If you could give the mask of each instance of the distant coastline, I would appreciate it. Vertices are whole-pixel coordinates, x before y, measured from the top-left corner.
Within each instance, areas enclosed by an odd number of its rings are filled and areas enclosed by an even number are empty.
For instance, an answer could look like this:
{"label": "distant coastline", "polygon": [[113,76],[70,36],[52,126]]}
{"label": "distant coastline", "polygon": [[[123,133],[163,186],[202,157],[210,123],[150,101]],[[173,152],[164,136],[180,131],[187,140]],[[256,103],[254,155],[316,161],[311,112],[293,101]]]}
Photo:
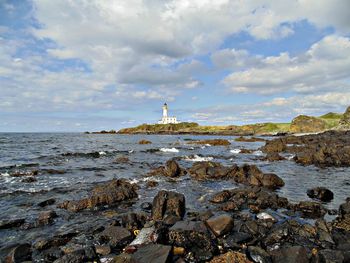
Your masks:
{"label": "distant coastline", "polygon": [[90,132],[94,134],[132,134],[177,135],[181,134],[198,135],[242,136],[256,135],[267,136],[292,134],[305,133],[316,133],[331,130],[345,130],[350,129],[350,107],[348,107],[344,114],[336,113],[331,112],[318,117],[304,115],[300,115],[294,118],[291,123],[274,123],[270,122],[266,123],[260,123],[243,125],[211,126],[203,126],[193,122],[184,122],[176,124],[144,124],[134,127],[122,129],[118,131],[114,130],[106,131]]}

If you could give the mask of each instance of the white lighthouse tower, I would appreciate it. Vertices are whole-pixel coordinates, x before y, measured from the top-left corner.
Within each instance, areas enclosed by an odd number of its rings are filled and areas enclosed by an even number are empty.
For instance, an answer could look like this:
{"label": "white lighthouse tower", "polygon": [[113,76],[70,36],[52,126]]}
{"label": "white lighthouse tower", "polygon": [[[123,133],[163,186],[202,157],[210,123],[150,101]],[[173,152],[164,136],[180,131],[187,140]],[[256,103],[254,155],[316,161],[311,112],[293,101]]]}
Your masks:
{"label": "white lighthouse tower", "polygon": [[162,119],[157,123],[160,124],[177,124],[178,122],[176,117],[175,116],[169,117],[168,114],[168,107],[167,103],[164,103],[163,107],[162,105],[163,114]]}

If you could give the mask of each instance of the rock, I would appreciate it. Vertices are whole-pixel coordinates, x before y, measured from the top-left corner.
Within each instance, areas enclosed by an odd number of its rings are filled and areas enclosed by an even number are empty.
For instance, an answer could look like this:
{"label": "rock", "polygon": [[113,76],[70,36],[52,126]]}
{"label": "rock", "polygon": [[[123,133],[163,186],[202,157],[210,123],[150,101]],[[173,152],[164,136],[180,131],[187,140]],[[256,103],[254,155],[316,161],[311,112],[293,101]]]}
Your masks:
{"label": "rock", "polygon": [[147,187],[149,188],[158,186],[159,183],[156,181],[147,181],[146,186]]}
{"label": "rock", "polygon": [[23,262],[29,260],[31,260],[31,245],[29,244],[20,244],[12,249],[8,255],[6,257],[4,261],[4,263],[16,263]]}
{"label": "rock", "polygon": [[270,253],[272,258],[272,262],[275,263],[296,263],[294,262],[303,263],[308,263],[309,261],[306,249],[304,247],[298,246],[293,246],[291,247],[290,247],[274,250]]}
{"label": "rock", "polygon": [[222,214],[222,215],[212,217],[207,220],[206,223],[216,236],[220,236],[225,234],[231,231],[233,227],[234,223],[234,221],[230,215],[226,214]]}
{"label": "rock", "polygon": [[250,137],[250,138],[241,136],[237,138],[236,137],[235,141],[240,142],[265,142],[266,140],[262,138],[252,137]]}
{"label": "rock", "polygon": [[243,232],[235,232],[230,234],[229,234],[223,239],[222,243],[225,248],[233,249],[240,248],[241,246],[241,244],[246,243],[252,240],[253,238],[253,236],[251,234]]}
{"label": "rock", "polygon": [[295,133],[303,133],[318,132],[322,131],[326,129],[326,123],[324,120],[314,117],[304,115],[300,115],[295,118],[292,121],[290,128],[290,132]]}
{"label": "rock", "polygon": [[283,157],[276,152],[269,152],[264,159],[265,160],[272,162],[275,161],[285,160],[286,158]]}
{"label": "rock", "polygon": [[106,241],[113,247],[122,247],[129,243],[132,239],[132,236],[130,232],[125,228],[117,226],[109,226],[100,234],[100,238],[102,241]]}
{"label": "rock", "polygon": [[56,201],[54,198],[49,198],[51,199],[48,199],[37,204],[38,206],[43,207],[54,204]]}
{"label": "rock", "polygon": [[264,212],[261,212],[257,214],[257,218],[261,220],[270,220],[274,222],[278,221],[273,217],[273,216],[268,213]]}
{"label": "rock", "polygon": [[226,253],[215,257],[209,262],[211,263],[254,263],[248,259],[245,254],[235,251],[230,251]]}
{"label": "rock", "polygon": [[318,218],[323,217],[326,213],[326,211],[321,204],[314,202],[305,201],[301,201],[297,206],[297,209],[302,212],[302,216],[308,218]]}
{"label": "rock", "polygon": [[128,157],[126,156],[122,156],[115,159],[116,164],[117,163],[128,163],[130,161]]}
{"label": "rock", "polygon": [[222,139],[207,139],[209,140],[192,141],[188,143],[191,144],[197,144],[204,145],[208,144],[212,146],[227,146],[231,144],[228,140]]}
{"label": "rock", "polygon": [[345,261],[344,260],[344,256],[343,252],[331,249],[326,249],[322,250],[319,250],[313,259],[313,262],[318,263],[338,263],[347,262]]}
{"label": "rock", "polygon": [[143,145],[147,144],[151,144],[153,142],[146,140],[141,140],[137,143]]}
{"label": "rock", "polygon": [[278,153],[283,152],[296,155],[293,159],[296,162],[303,165],[310,165],[312,164],[319,167],[340,166],[350,166],[350,131],[338,131],[332,130],[321,133],[301,136],[288,136],[272,140],[266,142],[265,146],[260,149],[265,153],[276,152]]}
{"label": "rock", "polygon": [[181,168],[175,160],[168,160],[165,165],[166,166],[161,166],[153,170],[146,175],[149,176],[157,176],[159,175],[174,178],[174,177],[178,177],[183,175],[187,172],[185,170]]}
{"label": "rock", "polygon": [[174,192],[162,190],[163,191],[159,191],[155,198],[153,199],[152,210],[152,218],[155,220],[161,220],[167,215],[174,215],[183,218],[183,217],[185,213],[185,196],[182,194]]}
{"label": "rock", "polygon": [[105,256],[106,255],[110,254],[111,252],[111,247],[108,245],[95,245],[95,249],[97,254]]}
{"label": "rock", "polygon": [[15,227],[18,227],[22,225],[25,221],[25,219],[19,218],[17,219],[8,219],[0,220],[0,229],[7,229]]}
{"label": "rock", "polygon": [[342,218],[344,218],[350,216],[350,202],[349,197],[346,202],[340,205],[339,209],[339,213]]}
{"label": "rock", "polygon": [[237,167],[232,168],[223,166],[220,163],[207,161],[208,162],[195,162],[189,170],[190,176],[197,180],[203,180],[222,179],[226,179],[230,177],[231,170],[233,169],[237,169]]}
{"label": "rock", "polygon": [[39,226],[47,225],[53,223],[54,218],[58,217],[57,216],[56,212],[52,210],[48,210],[50,211],[45,211],[40,213],[37,220],[36,224]]}
{"label": "rock", "polygon": [[165,245],[157,244],[147,244],[147,245],[140,247],[131,257],[132,260],[136,263],[165,263],[170,261],[170,256],[172,248],[173,247]]}
{"label": "rock", "polygon": [[349,130],[350,128],[350,105],[346,110],[339,122],[338,129],[340,129]]}
{"label": "rock", "polygon": [[169,244],[180,247],[184,247],[188,251],[194,254],[194,257],[198,260],[207,260],[211,258],[213,253],[215,253],[217,249],[216,239],[214,239],[211,233],[202,221],[179,221],[173,226],[169,230],[168,237],[169,235]]}
{"label": "rock", "polygon": [[73,212],[77,212],[87,208],[92,208],[103,205],[114,205],[119,203],[125,200],[129,200],[137,197],[137,191],[138,187],[136,184],[132,184],[123,179],[119,179],[117,180],[115,179],[107,183],[102,184],[94,188],[90,197],[76,201],[66,201],[58,206],[59,208],[63,208]]}
{"label": "rock", "polygon": [[28,183],[36,182],[37,181],[36,177],[32,176],[27,176],[29,177],[25,177],[25,178],[21,180],[21,182]]}
{"label": "rock", "polygon": [[249,246],[248,249],[248,253],[249,257],[254,261],[252,262],[267,263],[272,263],[270,255],[263,249],[259,247],[253,246]]}
{"label": "rock", "polygon": [[328,189],[324,187],[315,187],[317,188],[308,189],[307,191],[307,195],[311,198],[319,199],[320,200],[324,202],[328,202],[332,200],[334,197],[333,192]]}
{"label": "rock", "polygon": [[30,171],[25,171],[27,172],[19,171],[15,171],[9,175],[12,177],[22,177],[26,176],[30,177],[34,177],[38,175],[38,170],[34,170]]}

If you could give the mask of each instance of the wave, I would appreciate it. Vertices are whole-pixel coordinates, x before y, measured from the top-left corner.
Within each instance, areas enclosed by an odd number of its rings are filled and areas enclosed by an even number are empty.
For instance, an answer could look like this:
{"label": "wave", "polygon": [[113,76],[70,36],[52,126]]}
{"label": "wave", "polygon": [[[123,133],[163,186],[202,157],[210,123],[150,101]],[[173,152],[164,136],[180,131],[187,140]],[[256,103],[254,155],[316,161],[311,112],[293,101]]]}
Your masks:
{"label": "wave", "polygon": [[232,152],[230,153],[237,154],[241,152],[241,149],[233,149],[229,151]]}
{"label": "wave", "polygon": [[253,154],[257,156],[261,156],[265,154],[261,151],[259,150],[256,151],[254,151]]}
{"label": "wave", "polygon": [[187,156],[183,159],[187,161],[197,162],[208,161],[212,161],[214,158],[210,156],[204,156],[194,155],[190,155],[192,156]]}
{"label": "wave", "polygon": [[161,152],[172,153],[177,153],[180,151],[178,149],[174,148],[161,148],[160,150]]}

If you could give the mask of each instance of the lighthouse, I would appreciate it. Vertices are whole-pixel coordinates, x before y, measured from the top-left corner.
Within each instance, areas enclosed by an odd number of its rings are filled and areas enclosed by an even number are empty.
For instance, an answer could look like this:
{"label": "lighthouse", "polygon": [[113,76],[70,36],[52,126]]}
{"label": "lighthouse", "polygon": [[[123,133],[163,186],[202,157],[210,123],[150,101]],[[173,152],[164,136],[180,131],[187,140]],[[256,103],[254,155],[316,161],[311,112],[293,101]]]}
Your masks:
{"label": "lighthouse", "polygon": [[160,124],[177,124],[178,122],[176,117],[175,116],[169,117],[168,114],[168,107],[167,103],[164,103],[163,107],[162,105],[163,114],[162,119],[157,123]]}

